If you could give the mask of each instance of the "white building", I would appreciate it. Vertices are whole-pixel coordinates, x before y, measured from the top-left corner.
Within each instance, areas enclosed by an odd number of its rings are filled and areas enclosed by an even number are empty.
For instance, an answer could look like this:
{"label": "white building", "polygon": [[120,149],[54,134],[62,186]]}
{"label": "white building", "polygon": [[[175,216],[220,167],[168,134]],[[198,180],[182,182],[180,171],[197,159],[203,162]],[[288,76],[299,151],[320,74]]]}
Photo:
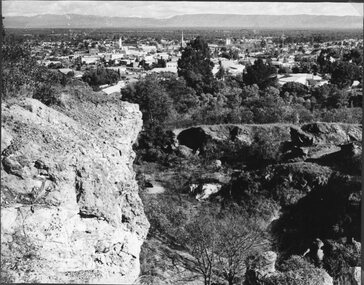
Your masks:
{"label": "white building", "polygon": [[300,83],[304,85],[309,86],[312,81],[312,80],[316,82],[318,86],[328,83],[328,81],[327,80],[323,80],[321,76],[315,75],[308,73],[290,73],[292,74],[284,75],[278,75],[278,83],[282,85],[283,85],[288,82],[295,82]]}
{"label": "white building", "polygon": [[89,64],[95,64],[99,62],[100,58],[97,56],[85,56],[81,58],[82,63]]}
{"label": "white building", "polygon": [[175,69],[177,70],[178,64],[178,62],[176,61],[171,61],[166,63],[166,68],[170,68]]}

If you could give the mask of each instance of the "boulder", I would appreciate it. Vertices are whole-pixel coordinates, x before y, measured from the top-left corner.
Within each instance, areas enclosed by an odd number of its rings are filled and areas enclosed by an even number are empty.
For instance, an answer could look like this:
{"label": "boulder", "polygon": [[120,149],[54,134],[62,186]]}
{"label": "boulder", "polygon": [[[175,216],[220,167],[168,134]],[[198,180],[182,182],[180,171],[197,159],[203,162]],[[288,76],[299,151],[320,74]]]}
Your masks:
{"label": "boulder", "polygon": [[188,158],[194,155],[192,149],[184,145],[179,145],[177,149],[178,153],[185,158]]}
{"label": "boulder", "polygon": [[206,183],[202,184],[192,184],[189,186],[189,190],[191,194],[195,195],[196,199],[200,201],[208,199],[210,196],[219,192],[222,186],[221,184],[217,183]]}
{"label": "boulder", "polygon": [[291,127],[290,130],[291,140],[294,145],[299,147],[304,146],[302,147],[312,146],[314,143],[314,137],[311,135],[306,133],[300,129],[295,127]]}

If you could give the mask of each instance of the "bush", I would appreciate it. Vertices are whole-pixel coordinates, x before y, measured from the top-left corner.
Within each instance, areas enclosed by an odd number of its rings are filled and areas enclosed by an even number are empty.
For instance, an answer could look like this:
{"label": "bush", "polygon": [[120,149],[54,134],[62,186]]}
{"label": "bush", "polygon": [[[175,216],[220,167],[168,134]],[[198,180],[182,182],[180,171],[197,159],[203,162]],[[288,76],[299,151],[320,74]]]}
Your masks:
{"label": "bush", "polygon": [[296,82],[286,82],[282,87],[281,94],[283,94],[286,92],[287,92],[292,95],[300,97],[307,95],[308,91],[308,87],[300,83]]}
{"label": "bush", "polygon": [[281,143],[276,141],[277,140],[268,133],[263,131],[264,132],[259,132],[255,134],[253,142],[249,148],[248,159],[248,164],[256,166],[260,166],[271,163],[277,163],[280,161],[282,153],[281,150]]}
{"label": "bush", "polygon": [[297,255],[292,255],[291,257],[286,260],[284,260],[281,264],[277,266],[277,269],[283,272],[293,271],[300,270],[308,270],[313,269],[316,267],[315,266],[302,257]]}
{"label": "bush", "polygon": [[332,240],[326,240],[325,243],[325,257],[323,261],[323,266],[333,278],[337,279],[346,276],[351,276],[351,267],[361,266],[361,261],[360,254],[361,256],[361,251],[356,245],[347,243],[348,244],[343,244],[336,242]]}

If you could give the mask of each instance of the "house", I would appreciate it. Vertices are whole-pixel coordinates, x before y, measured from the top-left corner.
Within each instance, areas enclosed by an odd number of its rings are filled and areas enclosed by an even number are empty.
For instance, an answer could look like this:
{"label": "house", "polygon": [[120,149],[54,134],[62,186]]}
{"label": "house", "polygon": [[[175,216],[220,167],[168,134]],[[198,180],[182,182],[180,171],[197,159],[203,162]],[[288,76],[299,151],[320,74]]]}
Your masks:
{"label": "house", "polygon": [[166,68],[176,69],[177,71],[178,63],[177,61],[170,61],[166,63]]}

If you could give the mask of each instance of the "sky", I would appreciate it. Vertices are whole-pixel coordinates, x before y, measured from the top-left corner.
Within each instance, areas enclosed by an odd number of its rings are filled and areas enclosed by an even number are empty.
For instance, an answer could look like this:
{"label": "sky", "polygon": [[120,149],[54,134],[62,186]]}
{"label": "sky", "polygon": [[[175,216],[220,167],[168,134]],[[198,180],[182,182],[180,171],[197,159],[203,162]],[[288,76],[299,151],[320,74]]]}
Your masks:
{"label": "sky", "polygon": [[176,2],[138,1],[17,1],[10,0],[2,2],[2,8],[3,16],[32,16],[42,14],[77,14],[105,16],[136,17],[163,18],[168,18],[176,15],[209,13],[210,14],[237,14],[256,15],[260,14],[269,15],[284,15],[305,14],[314,15],[363,16],[363,3],[315,3],[293,2],[289,3],[283,2],[216,2]]}

